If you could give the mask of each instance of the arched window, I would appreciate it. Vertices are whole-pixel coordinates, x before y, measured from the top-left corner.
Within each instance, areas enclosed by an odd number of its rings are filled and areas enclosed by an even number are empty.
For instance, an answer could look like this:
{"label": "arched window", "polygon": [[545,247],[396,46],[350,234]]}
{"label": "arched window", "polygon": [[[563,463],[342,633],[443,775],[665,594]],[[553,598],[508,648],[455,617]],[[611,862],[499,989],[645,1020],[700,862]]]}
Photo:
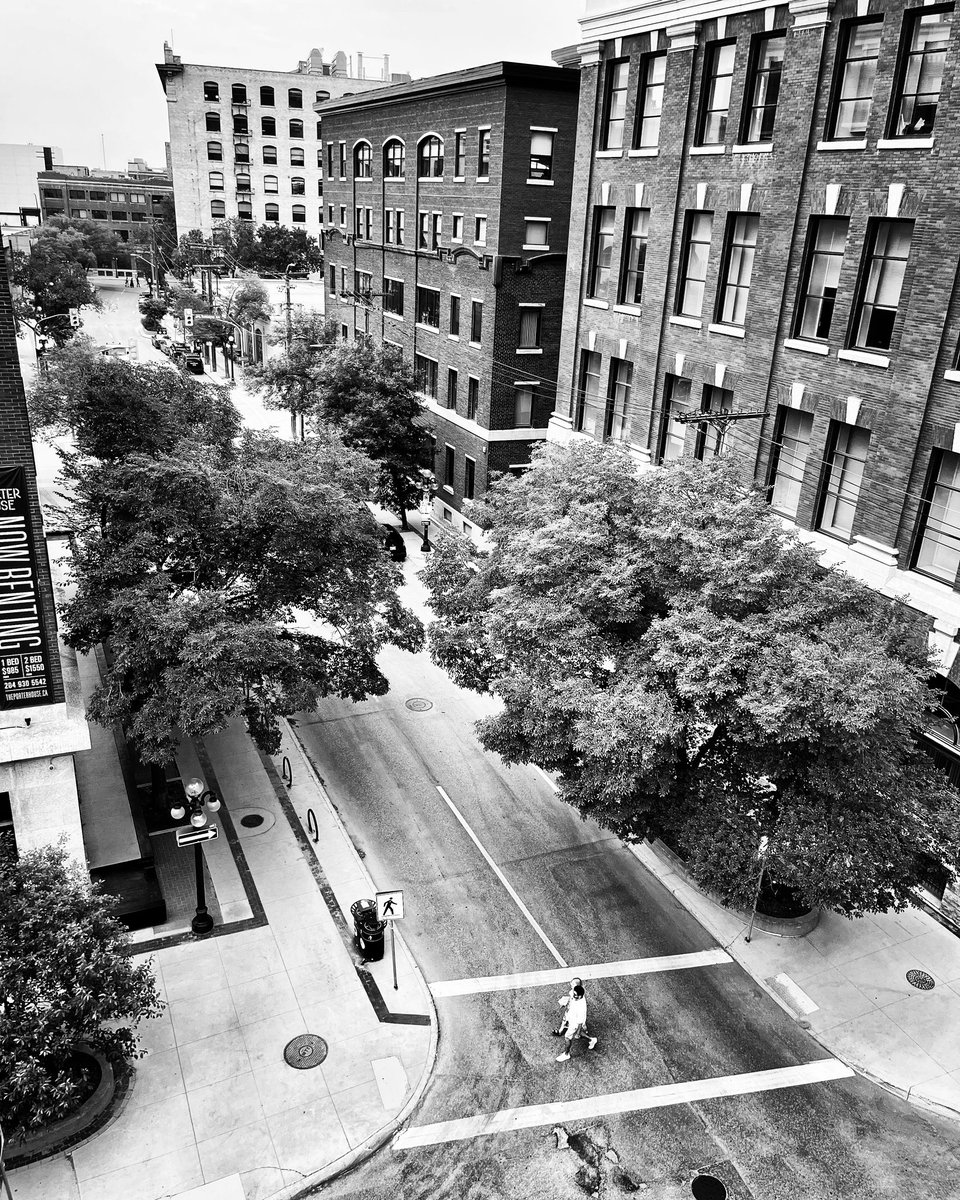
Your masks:
{"label": "arched window", "polygon": [[292,206],[292,221],[295,223],[306,223],[306,206],[297,204]]}
{"label": "arched window", "polygon": [[246,103],[247,99],[247,93],[246,86],[242,84],[233,84],[231,90],[231,102],[235,104],[242,103]]}
{"label": "arched window", "polygon": [[205,127],[207,131],[218,132],[221,130],[221,123],[220,114],[216,112],[207,112],[205,115]]}
{"label": "arched window", "polygon": [[215,199],[211,201],[211,217],[215,219],[220,219],[225,218],[226,214],[225,207],[225,200]]}
{"label": "arched window", "polygon": [[296,147],[290,149],[290,166],[305,166],[305,153],[303,148]]}
{"label": "arched window", "polygon": [[384,177],[389,178],[402,178],[405,174],[405,145],[398,139],[392,139],[385,144],[384,151]]}
{"label": "arched window", "polygon": [[248,164],[250,161],[249,144],[242,141],[236,141],[234,145],[235,163]]}
{"label": "arched window", "polygon": [[205,81],[203,86],[204,101],[213,102],[219,101],[219,86],[217,82],[213,81]]}
{"label": "arched window", "polygon": [[263,164],[268,165],[272,165],[278,163],[277,149],[275,146],[265,145],[262,149]]}
{"label": "arched window", "polygon": [[208,160],[213,161],[223,161],[223,154],[222,143],[218,141],[211,141],[207,143],[207,152]]}
{"label": "arched window", "polygon": [[423,178],[433,178],[442,177],[444,160],[443,153],[443,144],[439,137],[432,135],[423,140],[419,145],[418,158],[418,177]]}
{"label": "arched window", "polygon": [[298,119],[291,119],[289,122],[289,136],[292,138],[303,138],[303,122]]}
{"label": "arched window", "polygon": [[271,116],[261,116],[261,134],[267,136],[276,136],[277,132],[276,119]]}
{"label": "arched window", "polygon": [[267,203],[265,206],[265,220],[268,222],[279,222],[279,205],[276,203]]}
{"label": "arched window", "polygon": [[235,178],[236,191],[240,192],[251,192],[251,176],[245,173],[243,174],[237,174]]}
{"label": "arched window", "polygon": [[234,133],[247,134],[250,132],[247,115],[245,113],[233,115],[233,127]]}
{"label": "arched window", "polygon": [[305,179],[302,177],[291,177],[291,195],[305,195]]}
{"label": "arched window", "polygon": [[361,141],[356,144],[353,154],[354,158],[354,178],[372,178],[372,150],[369,142]]}
{"label": "arched window", "polygon": [[248,201],[238,202],[238,217],[242,220],[253,220],[253,216],[252,203]]}
{"label": "arched window", "polygon": [[289,107],[298,109],[303,107],[302,89],[292,88],[288,92],[288,99]]}
{"label": "arched window", "polygon": [[278,177],[274,175],[264,175],[263,180],[264,193],[269,194],[278,194],[279,190],[278,182]]}
{"label": "arched window", "polygon": [[209,171],[209,186],[211,190],[224,190],[224,176],[222,171]]}
{"label": "arched window", "polygon": [[275,102],[275,95],[273,86],[260,86],[260,104],[263,106],[274,106]]}

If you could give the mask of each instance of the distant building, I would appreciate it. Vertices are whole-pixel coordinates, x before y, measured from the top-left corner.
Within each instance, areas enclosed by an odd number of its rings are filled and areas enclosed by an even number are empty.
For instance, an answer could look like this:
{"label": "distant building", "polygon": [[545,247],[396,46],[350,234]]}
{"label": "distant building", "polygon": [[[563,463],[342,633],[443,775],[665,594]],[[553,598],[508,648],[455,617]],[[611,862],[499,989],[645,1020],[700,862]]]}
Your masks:
{"label": "distant building", "polygon": [[434,513],[449,526],[472,533],[469,501],[483,495],[492,474],[524,468],[534,442],[544,439],[555,400],[575,142],[579,73],[554,67],[499,62],[316,106],[322,113],[326,180],[324,237],[326,313],[339,323],[343,338],[368,337],[397,346],[418,375],[426,419],[435,439],[435,469],[440,485]]}
{"label": "distant building", "polygon": [[164,43],[164,61],[157,66],[168,104],[170,151],[179,235],[198,229],[208,236],[220,220],[231,218],[302,228],[315,236],[320,236],[323,181],[318,117],[311,110],[316,102],[408,80],[410,75],[390,73],[389,58],[380,59],[380,70],[372,75],[358,52],[355,74],[352,63],[341,50],[328,63],[317,48],[291,72],[186,64]]}
{"label": "distant building", "polygon": [[39,172],[52,170],[62,162],[62,152],[59,147],[43,146],[31,144],[0,144],[0,226],[26,226],[39,224],[41,219],[41,207],[38,193],[37,178]]}

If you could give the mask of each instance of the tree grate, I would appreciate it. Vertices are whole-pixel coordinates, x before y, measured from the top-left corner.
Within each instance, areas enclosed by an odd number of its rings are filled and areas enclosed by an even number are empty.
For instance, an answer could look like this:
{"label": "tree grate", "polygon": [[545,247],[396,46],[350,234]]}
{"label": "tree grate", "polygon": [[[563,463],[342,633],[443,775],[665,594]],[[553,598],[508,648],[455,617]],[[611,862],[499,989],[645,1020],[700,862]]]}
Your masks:
{"label": "tree grate", "polygon": [[909,984],[920,990],[927,991],[932,990],[935,986],[935,981],[932,976],[922,970],[912,969],[906,972],[906,978]]}

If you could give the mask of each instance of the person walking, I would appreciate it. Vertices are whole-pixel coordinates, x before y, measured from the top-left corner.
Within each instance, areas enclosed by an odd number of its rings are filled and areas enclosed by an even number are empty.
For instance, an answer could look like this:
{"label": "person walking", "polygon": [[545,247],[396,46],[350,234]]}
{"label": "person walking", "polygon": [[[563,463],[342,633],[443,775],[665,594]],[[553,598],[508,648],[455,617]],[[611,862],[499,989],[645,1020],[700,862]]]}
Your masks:
{"label": "person walking", "polygon": [[571,1057],[572,1046],[575,1039],[581,1038],[587,1040],[587,1047],[590,1051],[596,1046],[597,1038],[590,1035],[587,1030],[587,1006],[582,982],[576,979],[572,985],[569,1001],[566,1006],[565,1015],[561,1027],[567,1040],[563,1052],[555,1058],[557,1062],[568,1061]]}

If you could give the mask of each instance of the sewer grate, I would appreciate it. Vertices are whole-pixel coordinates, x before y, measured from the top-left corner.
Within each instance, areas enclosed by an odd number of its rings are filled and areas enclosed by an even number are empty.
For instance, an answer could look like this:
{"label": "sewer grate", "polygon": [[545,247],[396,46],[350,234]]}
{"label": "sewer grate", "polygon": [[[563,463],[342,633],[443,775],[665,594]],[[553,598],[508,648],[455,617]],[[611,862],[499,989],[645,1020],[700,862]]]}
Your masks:
{"label": "sewer grate", "polygon": [[287,1064],[296,1069],[303,1070],[319,1066],[327,1056],[328,1046],[324,1039],[315,1034],[299,1034],[284,1047],[284,1058]]}
{"label": "sewer grate", "polygon": [[405,705],[409,710],[417,712],[424,712],[430,710],[433,706],[432,702],[427,699],[419,697],[416,697],[406,700]]}
{"label": "sewer grate", "polygon": [[691,1182],[691,1190],[695,1200],[725,1200],[727,1193],[725,1185],[716,1177],[703,1174],[695,1177]]}
{"label": "sewer grate", "polygon": [[906,974],[906,978],[908,982],[917,989],[926,991],[931,990],[935,987],[935,982],[932,976],[923,970],[911,969]]}
{"label": "sewer grate", "polygon": [[254,828],[258,827],[264,823],[264,819],[262,815],[253,813],[242,817],[239,824],[247,828]]}

